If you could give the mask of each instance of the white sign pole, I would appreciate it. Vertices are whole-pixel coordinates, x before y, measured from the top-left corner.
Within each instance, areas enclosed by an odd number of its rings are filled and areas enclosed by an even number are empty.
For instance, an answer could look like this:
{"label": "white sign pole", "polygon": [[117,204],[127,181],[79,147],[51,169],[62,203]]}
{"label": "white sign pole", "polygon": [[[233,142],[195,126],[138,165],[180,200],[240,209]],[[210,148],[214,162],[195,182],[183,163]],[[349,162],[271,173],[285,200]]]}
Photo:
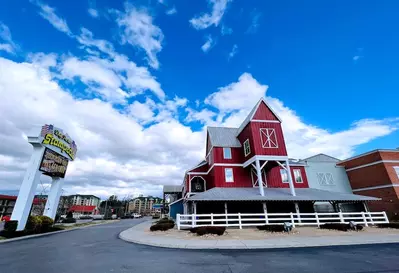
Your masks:
{"label": "white sign pole", "polygon": [[41,172],[38,170],[41,162],[45,147],[43,147],[40,143],[30,142],[33,146],[34,150],[29,163],[29,166],[26,172],[21,186],[19,192],[17,200],[12,213],[11,220],[17,220],[18,222],[17,230],[20,231],[24,229],[31,209],[34,197],[40,178]]}
{"label": "white sign pole", "polygon": [[45,206],[44,215],[49,217],[53,219],[54,221],[56,214],[61,194],[64,181],[64,179],[57,177],[53,177],[50,192]]}

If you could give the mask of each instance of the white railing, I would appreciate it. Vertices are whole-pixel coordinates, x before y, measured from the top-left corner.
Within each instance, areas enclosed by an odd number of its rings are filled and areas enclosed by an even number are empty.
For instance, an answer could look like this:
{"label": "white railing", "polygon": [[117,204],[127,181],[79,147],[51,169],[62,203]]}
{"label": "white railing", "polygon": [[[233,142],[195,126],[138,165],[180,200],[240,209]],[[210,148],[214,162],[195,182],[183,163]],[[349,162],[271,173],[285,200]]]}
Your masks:
{"label": "white railing", "polygon": [[319,226],[325,223],[349,223],[351,220],[357,224],[364,224],[365,226],[384,223],[390,223],[385,212],[338,212],[336,213],[257,213],[253,214],[245,213],[217,214],[189,214],[185,215],[177,214],[176,221],[178,229],[185,228],[189,228],[205,226],[213,226],[236,227],[242,228],[248,226],[258,226],[268,224],[282,224],[289,221],[293,226],[293,227],[301,225]]}

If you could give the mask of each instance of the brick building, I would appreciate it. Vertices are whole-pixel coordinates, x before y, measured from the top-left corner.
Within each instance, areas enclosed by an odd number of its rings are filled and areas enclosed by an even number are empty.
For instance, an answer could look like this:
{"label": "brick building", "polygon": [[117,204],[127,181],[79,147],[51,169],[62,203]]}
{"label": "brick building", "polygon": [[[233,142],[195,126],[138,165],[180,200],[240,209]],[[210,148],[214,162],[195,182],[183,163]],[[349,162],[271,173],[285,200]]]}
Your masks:
{"label": "brick building", "polygon": [[370,202],[369,207],[371,211],[385,211],[390,218],[399,220],[399,149],[394,149],[388,150],[380,149],[368,152],[339,162],[338,165],[345,167],[350,183],[354,193],[362,195],[378,197],[382,199],[381,201]]}

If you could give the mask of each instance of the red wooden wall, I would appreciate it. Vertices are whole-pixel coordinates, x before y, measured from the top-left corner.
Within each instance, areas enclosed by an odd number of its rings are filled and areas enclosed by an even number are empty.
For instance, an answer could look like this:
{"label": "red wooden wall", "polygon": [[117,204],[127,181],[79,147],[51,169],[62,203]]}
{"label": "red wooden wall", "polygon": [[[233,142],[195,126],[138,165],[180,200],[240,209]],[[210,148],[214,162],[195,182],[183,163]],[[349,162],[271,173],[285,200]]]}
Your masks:
{"label": "red wooden wall", "polygon": [[[282,178],[279,170],[283,168],[279,166],[275,166],[268,170],[266,175],[267,177],[267,183],[268,187],[273,188],[289,188],[289,183],[282,183]],[[291,166],[290,168],[294,186],[296,188],[309,188],[308,181],[306,175],[305,170],[303,166]],[[303,181],[303,183],[296,183],[295,180],[293,170],[296,169],[300,169]]]}
{"label": "red wooden wall", "polygon": [[[252,145],[252,149],[258,155],[270,155],[283,156],[287,156],[287,152],[283,132],[280,123],[255,122],[250,122],[250,127],[251,127],[253,143]],[[278,144],[278,148],[263,148],[262,146],[260,128],[271,128],[275,129],[276,139]]]}
{"label": "red wooden wall", "polygon": [[258,108],[253,117],[253,119],[258,120],[278,120],[276,116],[273,113],[266,105],[264,102],[261,102]]}
{"label": "red wooden wall", "polygon": [[[249,168],[238,167],[222,166],[214,166],[213,170],[214,172],[214,186],[217,187],[252,187],[252,183],[251,178],[249,171]],[[233,170],[234,182],[225,182],[225,168],[232,168]]]}
{"label": "red wooden wall", "polygon": [[214,147],[213,150],[213,154],[214,162],[217,163],[238,163],[240,164],[244,162],[244,154],[243,147],[237,148],[231,148],[232,159],[224,159],[223,156],[223,148],[221,147]]}
{"label": "red wooden wall", "polygon": [[[254,145],[250,123],[243,129],[243,131],[239,134],[238,138],[242,146],[242,151],[244,159],[243,162],[244,162],[249,159],[253,156],[255,155],[254,150]],[[251,150],[250,154],[245,157],[244,154],[244,143],[248,138],[249,140]]]}

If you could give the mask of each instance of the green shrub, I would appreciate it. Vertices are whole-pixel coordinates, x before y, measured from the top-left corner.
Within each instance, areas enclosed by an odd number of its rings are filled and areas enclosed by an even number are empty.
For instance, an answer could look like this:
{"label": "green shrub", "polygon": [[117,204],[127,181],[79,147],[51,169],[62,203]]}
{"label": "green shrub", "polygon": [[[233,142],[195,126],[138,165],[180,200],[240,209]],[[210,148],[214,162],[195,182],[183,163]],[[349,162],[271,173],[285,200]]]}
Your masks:
{"label": "green shrub", "polygon": [[258,231],[259,230],[273,232],[283,232],[285,231],[284,226],[285,225],[270,224],[265,225],[257,226]]}
{"label": "green shrub", "polygon": [[174,228],[175,224],[173,223],[157,223],[155,224],[150,227],[150,231],[164,231]]}
{"label": "green shrub", "polygon": [[380,228],[390,228],[399,229],[399,223],[395,223],[397,222],[393,223],[389,223],[379,224],[377,226]]}
{"label": "green shrub", "polygon": [[37,216],[40,218],[41,222],[41,232],[46,232],[50,231],[52,226],[53,226],[54,222],[50,217],[46,216]]}
{"label": "green shrub", "polygon": [[69,211],[66,216],[66,218],[73,218],[73,214],[72,211]]}
{"label": "green shrub", "polygon": [[202,236],[206,234],[215,234],[219,236],[223,235],[226,229],[226,227],[208,226],[204,226],[206,227],[200,227],[196,228],[196,231],[197,235]]}
{"label": "green shrub", "polygon": [[87,216],[80,216],[79,219],[82,220],[88,220],[93,219],[93,217],[89,215],[85,215]]}
{"label": "green shrub", "polygon": [[25,230],[27,234],[36,234],[41,232],[41,226],[42,224],[40,216],[29,216],[26,225]]}
{"label": "green shrub", "polygon": [[16,230],[18,225],[18,221],[16,220],[12,220],[5,222],[4,227],[4,231],[8,233],[14,233]]}
{"label": "green shrub", "polygon": [[170,219],[165,217],[166,218],[163,218],[157,221],[158,224],[162,224],[167,223],[173,224],[175,223],[174,220]]}
{"label": "green shrub", "polygon": [[62,220],[62,223],[76,223],[76,219],[72,218],[66,218]]}
{"label": "green shrub", "polygon": [[330,229],[334,230],[345,231],[345,232],[349,230],[350,229],[350,225],[349,224],[341,223],[326,223],[322,225],[320,225],[320,229]]}

